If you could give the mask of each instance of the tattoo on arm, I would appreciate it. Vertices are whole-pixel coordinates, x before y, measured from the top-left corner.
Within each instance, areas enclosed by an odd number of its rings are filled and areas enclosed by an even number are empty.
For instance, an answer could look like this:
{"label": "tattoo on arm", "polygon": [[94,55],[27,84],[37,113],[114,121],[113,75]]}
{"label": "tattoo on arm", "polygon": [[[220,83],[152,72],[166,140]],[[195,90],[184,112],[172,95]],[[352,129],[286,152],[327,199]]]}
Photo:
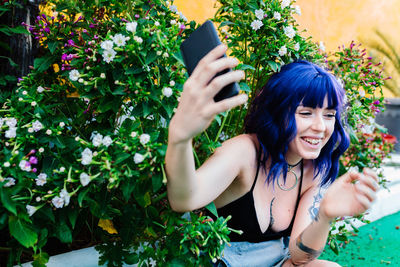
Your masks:
{"label": "tattoo on arm", "polygon": [[317,250],[311,248],[307,246],[302,243],[302,237],[303,233],[301,233],[298,237],[296,241],[296,243],[297,247],[308,255],[308,258],[310,261],[318,257],[323,251],[323,249]]}
{"label": "tattoo on arm", "polygon": [[309,210],[308,210],[312,220],[317,221],[319,220],[319,216],[318,215],[320,203],[322,199],[323,193],[320,186],[318,193],[315,195],[314,196],[313,204],[310,206]]}

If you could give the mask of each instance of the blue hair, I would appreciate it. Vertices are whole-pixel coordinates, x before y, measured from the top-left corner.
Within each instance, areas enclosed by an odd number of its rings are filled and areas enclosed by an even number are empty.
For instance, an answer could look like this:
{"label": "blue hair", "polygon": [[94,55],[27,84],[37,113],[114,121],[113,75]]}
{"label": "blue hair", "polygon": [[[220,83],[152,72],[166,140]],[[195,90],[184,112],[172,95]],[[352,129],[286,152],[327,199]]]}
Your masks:
{"label": "blue hair", "polygon": [[334,131],[329,140],[322,149],[318,157],[313,160],[314,170],[314,180],[319,174],[321,178],[321,185],[332,183],[338,174],[339,168],[339,158],[348,148],[350,141],[348,136],[344,130],[340,116],[344,107],[345,91],[336,78],[330,73],[315,64],[301,60],[282,66],[281,71],[272,75],[261,91],[254,99],[244,123],[245,133],[255,133],[262,149],[261,166],[267,174],[266,163],[270,158],[270,168],[266,182],[273,183],[282,172],[285,181],[288,167],[285,157],[289,144],[297,134],[295,118],[295,112],[299,104],[313,108],[322,108],[326,95],[328,100],[328,108],[336,110]]}

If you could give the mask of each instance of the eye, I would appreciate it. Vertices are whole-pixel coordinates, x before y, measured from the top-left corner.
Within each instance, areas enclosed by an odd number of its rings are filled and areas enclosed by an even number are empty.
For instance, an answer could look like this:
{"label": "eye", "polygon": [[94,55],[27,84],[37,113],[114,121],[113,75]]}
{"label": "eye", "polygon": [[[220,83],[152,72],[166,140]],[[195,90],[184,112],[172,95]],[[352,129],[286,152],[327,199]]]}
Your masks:
{"label": "eye", "polygon": [[329,113],[325,114],[326,117],[331,118],[335,118],[335,113]]}
{"label": "eye", "polygon": [[300,112],[299,113],[299,114],[304,116],[308,116],[312,114],[310,111],[302,111]]}

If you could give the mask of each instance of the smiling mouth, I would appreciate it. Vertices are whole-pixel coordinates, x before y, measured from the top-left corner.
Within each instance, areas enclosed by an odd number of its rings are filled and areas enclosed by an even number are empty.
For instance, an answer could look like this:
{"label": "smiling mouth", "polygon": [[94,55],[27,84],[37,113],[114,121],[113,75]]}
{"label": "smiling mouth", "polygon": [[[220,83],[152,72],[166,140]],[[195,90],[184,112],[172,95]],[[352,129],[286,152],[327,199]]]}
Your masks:
{"label": "smiling mouth", "polygon": [[322,142],[322,138],[315,138],[303,137],[302,139],[308,143],[312,145],[318,145]]}

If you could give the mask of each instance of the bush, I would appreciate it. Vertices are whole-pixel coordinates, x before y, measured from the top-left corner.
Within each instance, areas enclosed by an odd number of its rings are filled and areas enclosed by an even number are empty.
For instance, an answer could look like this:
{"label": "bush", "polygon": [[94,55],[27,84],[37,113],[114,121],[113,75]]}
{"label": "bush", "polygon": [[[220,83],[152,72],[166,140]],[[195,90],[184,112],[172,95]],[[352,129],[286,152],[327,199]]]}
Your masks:
{"label": "bush", "polygon": [[[32,72],[21,80],[16,90],[2,106],[0,125],[2,137],[0,158],[1,234],[7,236],[7,245],[10,249],[8,266],[23,259],[34,259],[37,266],[46,265],[51,244],[65,243],[66,250],[95,244],[101,255],[100,263],[119,267],[121,263],[151,265],[153,261],[160,265],[189,266],[208,265],[218,257],[227,241],[230,230],[226,225],[227,218],[212,220],[201,211],[183,215],[171,211],[166,198],[166,178],[163,165],[167,142],[167,126],[177,104],[183,84],[187,77],[179,51],[179,44],[198,26],[193,22],[188,23],[183,14],[167,1],[54,1],[47,13],[38,17],[33,25],[28,25],[30,32],[41,42],[40,54],[35,60]],[[299,35],[292,13],[301,11],[289,1],[221,1],[215,20],[233,55],[243,63],[237,68],[246,70],[246,81],[239,86],[253,97],[272,73],[279,70],[281,65],[299,58],[304,58],[322,64],[326,64],[318,46]],[[247,106],[218,115],[209,129],[194,139],[196,166],[200,165],[223,140],[241,132],[241,126]],[[346,66],[338,61],[327,61],[329,68],[347,73]],[[382,78],[377,76],[368,90],[379,88]],[[356,128],[358,119],[355,115],[349,119],[349,127]],[[343,78],[351,91],[356,87]],[[215,214],[215,208],[211,203],[207,208]],[[348,114],[361,114],[356,112],[351,107]],[[367,105],[374,99],[361,101]],[[369,112],[366,119],[374,116]]]}

